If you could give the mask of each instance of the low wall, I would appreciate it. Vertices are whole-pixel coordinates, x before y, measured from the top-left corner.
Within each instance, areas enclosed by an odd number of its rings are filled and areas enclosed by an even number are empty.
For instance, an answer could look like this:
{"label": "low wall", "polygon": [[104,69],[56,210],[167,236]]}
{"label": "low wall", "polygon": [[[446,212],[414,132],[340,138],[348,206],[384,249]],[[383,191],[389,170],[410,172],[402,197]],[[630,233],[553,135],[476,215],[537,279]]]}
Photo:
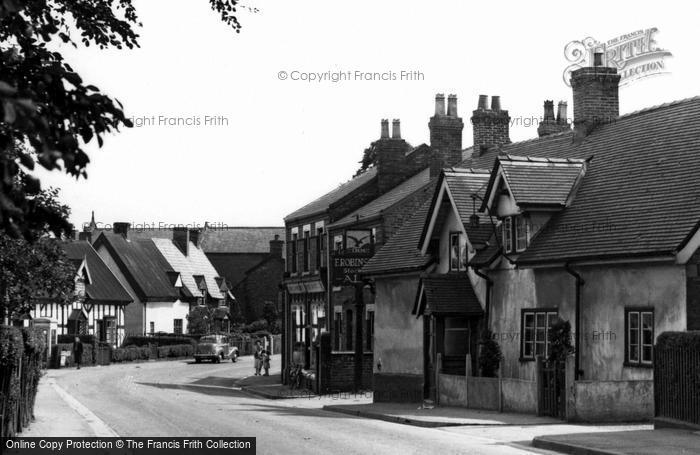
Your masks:
{"label": "low wall", "polygon": [[413,374],[379,373],[374,373],[374,387],[373,402],[398,402],[421,403],[423,399],[423,375]]}
{"label": "low wall", "polygon": [[474,377],[468,376],[439,374],[439,404],[446,406],[461,406],[470,408],[508,412],[536,413],[537,393],[536,382],[518,379]]}
{"label": "low wall", "polygon": [[653,380],[621,380],[619,381],[578,381],[574,382],[573,412],[568,413],[568,420],[590,422],[648,421],[654,418],[654,403]]}

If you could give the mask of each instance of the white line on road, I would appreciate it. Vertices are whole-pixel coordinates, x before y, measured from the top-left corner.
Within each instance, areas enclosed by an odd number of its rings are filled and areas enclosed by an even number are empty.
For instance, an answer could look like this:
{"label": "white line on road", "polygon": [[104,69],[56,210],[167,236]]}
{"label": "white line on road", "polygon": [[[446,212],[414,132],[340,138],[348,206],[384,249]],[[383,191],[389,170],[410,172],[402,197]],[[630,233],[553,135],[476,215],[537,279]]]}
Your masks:
{"label": "white line on road", "polygon": [[49,378],[48,382],[60,397],[75,411],[84,419],[95,434],[95,436],[102,437],[119,437],[119,435],[102,420],[76,399],[57,384],[53,378]]}

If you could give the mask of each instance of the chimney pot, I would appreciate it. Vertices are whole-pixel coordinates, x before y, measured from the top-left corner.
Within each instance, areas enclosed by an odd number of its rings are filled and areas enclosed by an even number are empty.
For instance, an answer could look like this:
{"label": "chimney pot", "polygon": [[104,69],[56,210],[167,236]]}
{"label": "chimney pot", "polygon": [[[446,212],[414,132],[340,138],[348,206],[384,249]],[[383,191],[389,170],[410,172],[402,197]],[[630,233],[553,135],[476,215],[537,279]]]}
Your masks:
{"label": "chimney pot", "polygon": [[595,52],[593,56],[594,58],[593,66],[597,67],[602,66],[603,66],[603,53],[599,52]]}
{"label": "chimney pot", "polygon": [[435,115],[438,116],[444,116],[445,114],[445,98],[444,94],[440,93],[438,93],[435,97]]}
{"label": "chimney pot", "polygon": [[488,96],[486,95],[479,95],[478,108],[478,109],[487,110],[488,110]]}
{"label": "chimney pot", "polygon": [[561,123],[565,124],[568,123],[567,102],[563,101],[558,102],[557,123]]}
{"label": "chimney pot", "polygon": [[491,110],[496,111],[501,111],[500,96],[492,96],[491,99]]}
{"label": "chimney pot", "polygon": [[115,234],[119,234],[123,236],[125,238],[127,238],[130,225],[130,223],[126,222],[115,222],[113,225],[113,231]]}
{"label": "chimney pot", "polygon": [[552,121],[555,119],[554,114],[553,101],[551,100],[545,100],[544,103],[544,112],[543,121],[547,122],[548,121]]}
{"label": "chimney pot", "polygon": [[398,119],[393,119],[392,124],[392,138],[395,139],[401,139],[400,126],[400,120]]}
{"label": "chimney pot", "polygon": [[389,137],[389,126],[388,119],[382,119],[381,122],[381,134],[380,138],[383,139],[388,139]]}
{"label": "chimney pot", "polygon": [[448,96],[448,100],[447,115],[451,117],[458,117],[457,108],[457,97],[455,94],[451,94],[449,95]]}

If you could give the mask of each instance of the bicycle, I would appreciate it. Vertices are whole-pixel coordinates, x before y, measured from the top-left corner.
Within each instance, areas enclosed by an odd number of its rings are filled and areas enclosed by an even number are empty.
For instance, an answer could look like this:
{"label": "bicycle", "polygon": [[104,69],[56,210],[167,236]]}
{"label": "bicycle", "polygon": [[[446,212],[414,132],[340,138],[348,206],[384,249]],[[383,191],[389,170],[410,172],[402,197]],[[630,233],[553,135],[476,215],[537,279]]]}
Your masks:
{"label": "bicycle", "polygon": [[289,377],[290,381],[290,387],[293,389],[300,389],[302,384],[303,375],[302,370],[302,365],[300,364],[290,365]]}

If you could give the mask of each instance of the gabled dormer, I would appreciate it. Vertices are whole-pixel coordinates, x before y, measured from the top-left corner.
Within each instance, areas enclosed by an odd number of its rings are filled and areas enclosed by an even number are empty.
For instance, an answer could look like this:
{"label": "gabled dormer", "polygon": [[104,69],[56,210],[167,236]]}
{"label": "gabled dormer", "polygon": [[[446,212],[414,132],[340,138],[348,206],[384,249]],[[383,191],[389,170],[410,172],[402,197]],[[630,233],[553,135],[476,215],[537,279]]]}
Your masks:
{"label": "gabled dormer", "polygon": [[586,172],[587,160],[573,159],[541,158],[504,155],[496,159],[480,210],[499,220],[500,234],[503,250],[507,254],[515,254],[525,251],[531,240],[544,226],[554,214],[565,210],[571,203]]}
{"label": "gabled dormer", "polygon": [[489,179],[489,171],[482,170],[451,168],[442,171],[420,241],[421,254],[429,254],[437,261],[436,273],[467,272],[467,265],[476,248],[487,241],[493,230],[489,223],[477,215],[478,201],[481,197]]}

